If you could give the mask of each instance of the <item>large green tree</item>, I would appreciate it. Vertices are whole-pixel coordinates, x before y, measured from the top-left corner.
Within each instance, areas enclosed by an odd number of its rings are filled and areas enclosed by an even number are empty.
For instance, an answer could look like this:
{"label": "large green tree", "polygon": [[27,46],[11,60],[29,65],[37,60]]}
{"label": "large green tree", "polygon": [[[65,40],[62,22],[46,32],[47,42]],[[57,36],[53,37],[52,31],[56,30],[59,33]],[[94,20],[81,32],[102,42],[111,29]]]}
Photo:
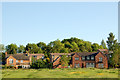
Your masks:
{"label": "large green tree", "polygon": [[71,58],[66,55],[62,55],[61,60],[60,58],[60,62],[63,67],[68,66]]}
{"label": "large green tree", "polygon": [[101,45],[104,49],[107,49],[106,44],[102,38]]}
{"label": "large green tree", "polygon": [[0,44],[0,52],[1,52],[5,49],[3,44]]}
{"label": "large green tree", "polygon": [[65,48],[64,47],[64,43],[63,45],[59,39],[58,39],[54,41],[49,43],[49,44],[47,45],[51,47],[51,52],[56,53],[60,53],[61,49]]}
{"label": "large green tree", "polygon": [[97,51],[99,48],[99,44],[95,43],[93,43],[91,47],[92,47],[92,51]]}
{"label": "large green tree", "polygon": [[18,48],[18,52],[21,53],[25,52],[25,47],[22,45],[21,44]]}
{"label": "large green tree", "polygon": [[37,44],[31,43],[33,44],[29,43],[25,46],[27,47],[24,49],[30,53],[42,53],[42,49],[37,46]]}
{"label": "large green tree", "polygon": [[109,36],[107,42],[106,40],[108,47],[109,50],[115,50],[113,48],[115,47],[113,47],[115,43],[116,45],[117,40],[115,40],[115,34],[114,36],[112,32],[108,34],[110,35]]}
{"label": "large green tree", "polygon": [[110,64],[114,67],[118,67],[119,66],[120,67],[119,57],[120,55],[120,46],[117,42],[115,45],[114,43],[114,48],[112,56],[110,59]]}
{"label": "large green tree", "polygon": [[17,52],[17,45],[15,44],[9,44],[11,45],[6,46],[6,51],[7,49],[8,54],[16,54]]}
{"label": "large green tree", "polygon": [[37,46],[42,49],[42,50],[45,54],[46,49],[46,45],[47,46],[44,42],[41,42],[37,43]]}

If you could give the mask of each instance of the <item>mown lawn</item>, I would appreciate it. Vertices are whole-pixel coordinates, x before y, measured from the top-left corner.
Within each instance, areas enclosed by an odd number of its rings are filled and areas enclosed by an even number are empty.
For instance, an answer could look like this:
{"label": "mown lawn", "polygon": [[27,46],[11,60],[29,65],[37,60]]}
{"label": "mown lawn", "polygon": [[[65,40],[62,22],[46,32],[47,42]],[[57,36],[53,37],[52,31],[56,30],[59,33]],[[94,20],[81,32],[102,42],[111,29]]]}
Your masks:
{"label": "mown lawn", "polygon": [[88,68],[81,68],[75,69],[77,68],[73,69],[75,68],[71,69],[70,68],[68,69],[3,69],[2,72],[2,78],[118,78],[118,69],[102,69],[90,68],[92,69]]}

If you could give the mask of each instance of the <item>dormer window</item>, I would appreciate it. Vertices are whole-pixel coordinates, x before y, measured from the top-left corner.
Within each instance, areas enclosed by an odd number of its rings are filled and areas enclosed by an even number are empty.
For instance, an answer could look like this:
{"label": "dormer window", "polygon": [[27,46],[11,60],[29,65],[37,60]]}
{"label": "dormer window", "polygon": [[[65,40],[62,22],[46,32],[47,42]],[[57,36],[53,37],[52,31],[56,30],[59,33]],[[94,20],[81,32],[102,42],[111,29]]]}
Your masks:
{"label": "dormer window", "polygon": [[82,60],[85,60],[85,56],[82,56]]}
{"label": "dormer window", "polygon": [[94,56],[91,56],[91,60],[94,60]]}
{"label": "dormer window", "polygon": [[90,56],[87,56],[87,60],[90,60]]}
{"label": "dormer window", "polygon": [[99,60],[100,62],[104,60],[103,59],[102,57],[99,57]]}

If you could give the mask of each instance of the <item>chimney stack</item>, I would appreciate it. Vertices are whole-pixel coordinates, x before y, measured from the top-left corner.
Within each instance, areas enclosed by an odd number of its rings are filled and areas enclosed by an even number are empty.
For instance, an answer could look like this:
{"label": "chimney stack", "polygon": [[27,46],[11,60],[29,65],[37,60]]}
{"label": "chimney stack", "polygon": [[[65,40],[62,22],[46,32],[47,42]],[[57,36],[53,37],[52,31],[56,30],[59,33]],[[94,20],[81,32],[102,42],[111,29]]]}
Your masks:
{"label": "chimney stack", "polygon": [[5,56],[7,56],[7,52],[5,52]]}

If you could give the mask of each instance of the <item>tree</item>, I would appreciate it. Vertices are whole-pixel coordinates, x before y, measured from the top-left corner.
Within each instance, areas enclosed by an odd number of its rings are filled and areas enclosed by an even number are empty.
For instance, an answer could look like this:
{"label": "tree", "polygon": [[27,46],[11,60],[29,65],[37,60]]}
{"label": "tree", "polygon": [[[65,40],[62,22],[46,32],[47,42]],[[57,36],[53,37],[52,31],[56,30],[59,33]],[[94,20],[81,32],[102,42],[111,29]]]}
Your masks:
{"label": "tree", "polygon": [[74,42],[70,43],[72,44],[72,52],[78,52],[79,50],[79,49],[78,45]]}
{"label": "tree", "polygon": [[87,50],[85,51],[90,52],[92,51],[91,42],[87,41],[85,43],[84,41],[85,50],[83,51]]}
{"label": "tree", "polygon": [[17,52],[17,45],[15,44],[11,44],[7,46],[6,47],[8,54],[16,54]]}
{"label": "tree", "polygon": [[40,42],[36,44],[38,45],[37,46],[42,49],[42,50],[45,54],[46,48],[46,44],[44,42]]}
{"label": "tree", "polygon": [[4,48],[5,49],[3,44],[0,44],[0,52],[3,52]]}
{"label": "tree", "polygon": [[106,44],[102,38],[101,45],[104,49],[107,49]]}
{"label": "tree", "polygon": [[25,47],[22,45],[21,44],[18,48],[18,52],[21,53],[25,52]]}
{"label": "tree", "polygon": [[93,43],[91,47],[92,47],[92,51],[97,51],[99,48],[99,44],[95,43]]}
{"label": "tree", "polygon": [[63,45],[59,39],[58,39],[54,41],[49,43],[48,46],[52,47],[51,48],[51,52],[54,53],[60,53],[60,50],[64,48],[64,43]]}
{"label": "tree", "polygon": [[37,46],[37,44],[32,43],[34,44],[28,43],[26,46],[25,50],[29,52],[30,53],[42,53],[42,49]]}
{"label": "tree", "polygon": [[110,65],[112,65],[114,67],[118,67],[120,64],[119,60],[120,52],[120,46],[117,42],[114,46],[114,48],[112,56],[110,59]]}
{"label": "tree", "polygon": [[113,50],[113,46],[117,41],[118,40],[114,40],[115,36],[116,35],[113,35],[112,31],[109,35],[107,42],[106,40],[108,47],[109,50]]}
{"label": "tree", "polygon": [[60,60],[60,62],[63,67],[68,66],[68,64],[71,58],[66,55],[63,55]]}

